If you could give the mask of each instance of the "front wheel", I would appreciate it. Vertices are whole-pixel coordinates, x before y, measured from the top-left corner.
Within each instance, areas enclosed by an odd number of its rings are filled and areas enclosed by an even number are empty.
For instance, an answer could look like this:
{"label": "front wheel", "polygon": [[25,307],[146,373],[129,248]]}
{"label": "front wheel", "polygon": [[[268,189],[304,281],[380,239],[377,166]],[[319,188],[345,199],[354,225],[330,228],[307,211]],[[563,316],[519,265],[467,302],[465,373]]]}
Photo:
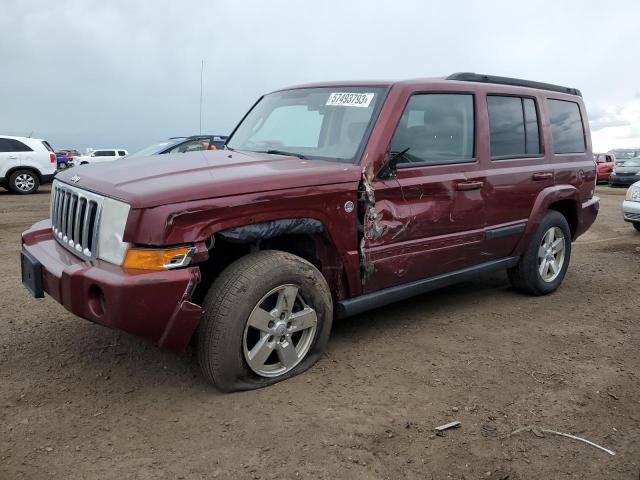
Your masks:
{"label": "front wheel", "polygon": [[209,289],[204,301],[205,313],[198,329],[196,342],[199,361],[206,378],[221,390],[226,392],[260,388],[299,374],[313,365],[320,357],[328,342],[333,316],[331,295],[325,279],[313,265],[299,257],[282,251],[260,251],[239,259],[224,270]]}
{"label": "front wheel", "polygon": [[8,186],[11,192],[18,194],[31,194],[36,192],[40,184],[39,178],[33,171],[27,170],[18,170],[10,175]]}
{"label": "front wheel", "polygon": [[525,253],[520,259],[516,266],[508,270],[509,279],[514,288],[525,293],[536,295],[543,295],[553,292],[559,287],[563,280],[569,264],[571,251],[571,233],[566,219],[561,213],[552,210],[547,212],[532,239]]}

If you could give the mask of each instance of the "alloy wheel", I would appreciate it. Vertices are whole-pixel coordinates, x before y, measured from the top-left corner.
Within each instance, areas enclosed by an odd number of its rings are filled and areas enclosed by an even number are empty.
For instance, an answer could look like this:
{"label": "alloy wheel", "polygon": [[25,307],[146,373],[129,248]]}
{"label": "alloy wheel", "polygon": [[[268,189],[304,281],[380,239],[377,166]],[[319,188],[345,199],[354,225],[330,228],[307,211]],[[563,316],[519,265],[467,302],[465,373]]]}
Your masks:
{"label": "alloy wheel", "polygon": [[303,360],[308,353],[313,343],[318,325],[318,320],[316,311],[306,303],[299,286],[292,284],[284,284],[273,289],[263,296],[253,309],[246,323],[243,338],[243,351],[244,357],[250,369],[257,374],[264,377],[276,377],[284,374],[291,370]]}
{"label": "alloy wheel", "polygon": [[35,186],[35,178],[31,175],[26,173],[22,173],[16,177],[15,182],[15,187],[21,191],[26,192],[31,191]]}
{"label": "alloy wheel", "polygon": [[555,280],[561,272],[565,259],[565,237],[563,231],[559,228],[554,226],[547,230],[542,238],[538,253],[538,271],[542,279],[546,282],[551,282]]}

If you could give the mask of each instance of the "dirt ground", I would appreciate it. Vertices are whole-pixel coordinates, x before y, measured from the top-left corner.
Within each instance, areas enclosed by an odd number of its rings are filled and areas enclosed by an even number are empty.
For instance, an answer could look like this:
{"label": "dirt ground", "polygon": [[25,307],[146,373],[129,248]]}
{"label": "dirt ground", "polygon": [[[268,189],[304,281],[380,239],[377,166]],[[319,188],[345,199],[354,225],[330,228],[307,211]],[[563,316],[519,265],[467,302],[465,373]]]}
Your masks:
{"label": "dirt ground", "polygon": [[[75,479],[343,478],[350,479],[639,479],[640,464],[640,234],[621,220],[620,205],[626,190],[598,187],[602,210],[594,227],[574,244],[571,265],[562,287],[555,294],[537,299],[511,291],[503,273],[439,291],[336,323],[327,354],[312,370],[298,377],[262,390],[235,394],[221,394],[204,382],[194,358],[166,353],[143,341],[73,317],[52,299],[34,300],[21,285],[18,259],[20,231],[48,214],[49,187],[28,198],[0,192],[0,366],[0,479],[70,478]],[[572,433],[615,451],[615,457],[586,444],[550,434],[540,437],[531,432],[508,434],[526,425]],[[458,419],[462,426],[441,437],[434,435],[434,427]]]}

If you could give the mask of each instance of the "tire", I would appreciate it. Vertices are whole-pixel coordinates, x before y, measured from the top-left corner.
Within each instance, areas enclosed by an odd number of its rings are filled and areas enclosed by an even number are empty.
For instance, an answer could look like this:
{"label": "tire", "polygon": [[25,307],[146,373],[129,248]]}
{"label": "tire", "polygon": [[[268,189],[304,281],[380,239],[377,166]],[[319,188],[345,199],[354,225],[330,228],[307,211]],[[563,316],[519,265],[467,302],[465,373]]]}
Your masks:
{"label": "tire", "polygon": [[[205,312],[196,333],[196,349],[199,362],[205,377],[220,390],[229,392],[261,388],[302,373],[318,361],[327,345],[333,318],[332,298],[326,281],[320,272],[309,262],[292,254],[280,251],[265,250],[242,257],[226,268],[214,282],[205,296],[203,307]],[[312,312],[316,313],[315,327],[313,322]],[[304,321],[309,324],[302,329]],[[286,305],[281,310],[278,305]],[[291,356],[292,348],[296,356]]]}
{"label": "tire", "polygon": [[[551,210],[546,213],[525,252],[516,266],[508,270],[508,276],[512,285],[516,290],[533,295],[544,295],[554,292],[562,283],[570,261],[571,251],[571,233],[566,218],[559,212]],[[560,256],[546,250],[543,243],[551,238],[550,233],[553,229],[555,240],[559,240],[560,232],[563,237],[563,246],[562,263],[558,262]],[[549,262],[549,258],[554,258],[552,266]],[[549,254],[545,257],[540,256],[545,252]],[[545,260],[547,268],[542,264]]]}
{"label": "tire", "polygon": [[61,164],[57,167],[61,170],[63,170],[67,168],[67,163],[59,163]]}
{"label": "tire", "polygon": [[30,170],[17,170],[10,175],[8,186],[10,191],[17,194],[30,194],[34,193],[38,190],[40,183],[38,175]]}
{"label": "tire", "polygon": [[633,227],[638,231],[640,231],[640,222],[633,222]]}

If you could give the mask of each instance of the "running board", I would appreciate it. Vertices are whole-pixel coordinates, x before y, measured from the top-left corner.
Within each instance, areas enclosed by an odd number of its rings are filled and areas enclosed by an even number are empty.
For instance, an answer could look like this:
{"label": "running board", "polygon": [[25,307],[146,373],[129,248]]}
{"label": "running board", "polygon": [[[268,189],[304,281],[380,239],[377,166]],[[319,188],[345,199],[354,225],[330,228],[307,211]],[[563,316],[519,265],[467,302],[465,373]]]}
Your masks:
{"label": "running board", "polygon": [[474,279],[479,275],[513,267],[518,263],[520,257],[509,257],[487,262],[455,271],[380,290],[337,302],[336,307],[337,318],[345,318],[379,307],[438,289],[445,286]]}

